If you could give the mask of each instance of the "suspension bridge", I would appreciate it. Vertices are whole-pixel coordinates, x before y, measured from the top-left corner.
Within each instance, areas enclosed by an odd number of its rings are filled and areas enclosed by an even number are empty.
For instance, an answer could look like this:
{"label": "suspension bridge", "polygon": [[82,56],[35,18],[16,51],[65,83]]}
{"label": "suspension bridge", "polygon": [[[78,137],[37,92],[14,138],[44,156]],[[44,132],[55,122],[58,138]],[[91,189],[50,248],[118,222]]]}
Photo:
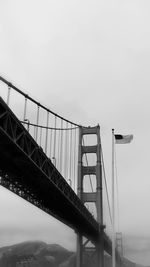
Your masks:
{"label": "suspension bridge", "polygon": [[[81,267],[86,266],[84,254],[88,254],[91,261],[94,254],[95,264],[96,267],[104,265],[104,251],[110,255],[112,254],[112,244],[111,240],[107,234],[107,222],[105,227],[103,221],[103,181],[102,177],[104,164],[103,159],[100,135],[100,129],[99,125],[92,127],[86,127],[68,120],[55,113],[35,100],[2,77],[0,77],[0,87],[0,184],[11,191],[18,195],[70,227],[77,233],[77,255],[76,266]],[[116,248],[116,258],[118,262],[121,256]],[[96,210],[91,212],[89,207],[92,202]],[[110,213],[110,206],[108,200],[108,207]],[[107,186],[106,191],[108,197]]]}

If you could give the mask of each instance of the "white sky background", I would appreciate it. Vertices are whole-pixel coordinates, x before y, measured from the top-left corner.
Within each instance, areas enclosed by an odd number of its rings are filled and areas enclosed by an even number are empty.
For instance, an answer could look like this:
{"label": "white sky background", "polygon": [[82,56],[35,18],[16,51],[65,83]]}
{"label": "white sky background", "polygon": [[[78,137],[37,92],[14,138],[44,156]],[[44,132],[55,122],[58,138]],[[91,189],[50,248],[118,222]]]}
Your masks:
{"label": "white sky background", "polygon": [[[110,188],[111,164],[111,131],[113,127],[118,134],[134,134],[134,141],[129,145],[116,145],[117,157],[120,210],[120,229],[123,233],[125,246],[125,256],[140,263],[150,265],[150,217],[149,213],[150,205],[150,155],[149,151],[150,147],[150,78],[149,74],[150,66],[150,0],[128,0],[124,1],[110,0],[75,0],[43,0],[25,0],[0,0],[0,74],[46,106],[71,120],[84,125],[92,125],[100,123],[106,169]],[[75,236],[72,231],[58,223],[42,212],[4,189],[0,189],[0,244],[4,245],[30,239],[39,239],[50,243],[53,242],[62,244],[69,248],[75,247]]]}

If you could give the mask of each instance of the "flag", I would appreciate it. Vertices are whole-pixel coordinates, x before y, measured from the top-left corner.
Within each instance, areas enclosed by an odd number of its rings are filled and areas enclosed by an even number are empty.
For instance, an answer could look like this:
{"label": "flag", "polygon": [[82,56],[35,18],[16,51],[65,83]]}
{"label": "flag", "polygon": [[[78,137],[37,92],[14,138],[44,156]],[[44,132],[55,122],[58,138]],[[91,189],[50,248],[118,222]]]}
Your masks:
{"label": "flag", "polygon": [[133,135],[122,135],[116,134],[114,135],[115,137],[115,143],[118,144],[126,144],[131,142],[133,138]]}

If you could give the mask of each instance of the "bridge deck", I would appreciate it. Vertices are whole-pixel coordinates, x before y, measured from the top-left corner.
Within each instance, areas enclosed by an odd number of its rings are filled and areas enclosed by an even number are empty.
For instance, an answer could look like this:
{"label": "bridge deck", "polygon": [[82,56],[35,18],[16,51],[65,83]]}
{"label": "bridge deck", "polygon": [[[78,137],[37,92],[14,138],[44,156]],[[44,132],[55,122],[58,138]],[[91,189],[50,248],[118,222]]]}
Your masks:
{"label": "bridge deck", "polygon": [[[2,99],[0,97],[0,171],[0,183],[7,188],[40,208],[74,229],[76,231],[81,233],[94,242],[96,242],[99,236],[99,231],[98,224],[90,213],[82,203],[74,192],[43,151],[13,113]],[[109,253],[111,253],[111,245],[109,240],[104,233],[104,244],[105,250]]]}

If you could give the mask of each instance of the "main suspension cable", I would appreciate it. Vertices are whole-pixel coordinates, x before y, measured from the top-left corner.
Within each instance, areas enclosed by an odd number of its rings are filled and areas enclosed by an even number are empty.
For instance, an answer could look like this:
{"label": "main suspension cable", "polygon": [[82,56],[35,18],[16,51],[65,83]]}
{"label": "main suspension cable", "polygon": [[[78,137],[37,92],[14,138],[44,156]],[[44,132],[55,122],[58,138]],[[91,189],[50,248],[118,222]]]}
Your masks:
{"label": "main suspension cable", "polygon": [[56,131],[63,130],[61,131],[69,130],[73,130],[78,128],[78,126],[76,127],[70,127],[66,128],[56,127],[58,128],[53,127],[49,127],[41,125],[38,125],[30,122],[24,121],[20,121],[21,123],[27,125],[36,127],[45,129],[56,130]]}
{"label": "main suspension cable", "polygon": [[81,127],[79,126],[82,126],[69,120],[64,118],[64,117],[61,116],[47,108],[43,105],[38,102],[34,99],[28,95],[26,94],[11,83],[5,79],[1,76],[0,75],[0,80],[4,83],[8,85],[8,93],[7,102],[9,106],[10,95],[10,91],[11,87],[13,89],[22,95],[26,98],[28,99],[35,104],[41,108],[49,112],[60,119],[62,119],[67,122],[75,126]]}

